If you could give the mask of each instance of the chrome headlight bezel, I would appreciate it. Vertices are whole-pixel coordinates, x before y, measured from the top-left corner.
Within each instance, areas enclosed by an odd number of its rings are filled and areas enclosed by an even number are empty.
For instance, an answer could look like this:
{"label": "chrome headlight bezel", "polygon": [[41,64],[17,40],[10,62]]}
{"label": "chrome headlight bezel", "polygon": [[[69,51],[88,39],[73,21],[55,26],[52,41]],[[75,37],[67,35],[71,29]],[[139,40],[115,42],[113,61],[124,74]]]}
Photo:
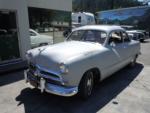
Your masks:
{"label": "chrome headlight bezel", "polygon": [[68,67],[66,64],[62,63],[60,63],[59,66],[60,72],[63,74],[67,74],[69,72]]}
{"label": "chrome headlight bezel", "polygon": [[29,60],[33,57],[32,54],[33,53],[27,53],[27,51],[25,55],[27,60]]}

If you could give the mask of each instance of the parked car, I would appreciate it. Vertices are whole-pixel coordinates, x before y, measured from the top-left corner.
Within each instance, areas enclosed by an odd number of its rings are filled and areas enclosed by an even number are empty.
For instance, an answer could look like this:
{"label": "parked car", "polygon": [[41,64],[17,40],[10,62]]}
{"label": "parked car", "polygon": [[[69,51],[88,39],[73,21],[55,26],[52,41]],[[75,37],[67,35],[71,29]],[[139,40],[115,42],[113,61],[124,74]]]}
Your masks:
{"label": "parked car", "polygon": [[130,37],[134,40],[137,40],[141,42],[144,42],[145,38],[146,40],[146,35],[142,32],[140,32],[135,30],[131,30],[133,31],[126,31]]}
{"label": "parked car", "polygon": [[140,44],[138,41],[130,40],[125,30],[118,26],[111,26],[93,25],[91,26],[87,26],[81,27],[74,29],[65,42],[59,43],[54,45],[42,47],[31,50],[28,51],[26,56],[28,61],[29,69],[25,71],[25,80],[35,87],[40,89],[42,93],[44,91],[54,94],[64,96],[72,96],[78,93],[84,98],[88,98],[92,93],[93,86],[97,81],[101,81],[108,77],[117,71],[129,64],[134,66],[137,58],[140,53]]}
{"label": "parked car", "polygon": [[34,30],[32,29],[29,30],[30,34],[31,44],[31,48],[33,48],[45,45],[53,44],[53,37],[52,36],[42,35],[41,35]]}
{"label": "parked car", "polygon": [[135,26],[121,25],[121,27],[125,29],[128,34],[133,40],[137,40],[141,42],[145,42],[143,41],[149,38],[149,32],[148,32],[144,30],[137,30],[133,27]]}

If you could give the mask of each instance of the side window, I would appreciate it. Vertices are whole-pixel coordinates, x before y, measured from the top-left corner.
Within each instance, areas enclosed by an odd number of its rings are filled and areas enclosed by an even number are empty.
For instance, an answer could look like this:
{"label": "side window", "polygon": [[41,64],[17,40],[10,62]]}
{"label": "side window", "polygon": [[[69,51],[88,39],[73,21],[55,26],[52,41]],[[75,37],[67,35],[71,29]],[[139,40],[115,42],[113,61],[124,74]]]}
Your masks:
{"label": "side window", "polygon": [[87,31],[84,38],[85,41],[90,41],[95,42],[96,41],[96,37],[95,36],[94,31]]}
{"label": "side window", "polygon": [[122,38],[124,41],[125,42],[130,42],[130,39],[126,32],[122,32]]}
{"label": "side window", "polygon": [[30,36],[36,36],[36,34],[34,32],[30,31]]}
{"label": "side window", "polygon": [[123,42],[122,38],[121,33],[120,31],[115,31],[111,32],[109,40],[109,44],[113,43],[112,42],[116,44],[119,44]]}
{"label": "side window", "polygon": [[96,30],[90,30],[86,31],[86,32],[83,39],[86,41],[97,42],[103,44],[104,43],[107,36],[107,34],[105,32]]}
{"label": "side window", "polygon": [[79,30],[78,31],[74,31],[71,35],[71,38],[67,39],[70,40],[76,40],[77,41],[82,40],[83,37],[85,33],[85,31]]}

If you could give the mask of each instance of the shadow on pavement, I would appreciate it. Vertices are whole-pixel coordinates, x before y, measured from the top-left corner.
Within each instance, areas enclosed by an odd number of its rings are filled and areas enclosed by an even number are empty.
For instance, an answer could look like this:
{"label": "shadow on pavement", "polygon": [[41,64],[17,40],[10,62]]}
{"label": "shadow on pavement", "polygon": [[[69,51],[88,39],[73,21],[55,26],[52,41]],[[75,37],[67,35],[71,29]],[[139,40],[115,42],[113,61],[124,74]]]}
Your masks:
{"label": "shadow on pavement", "polygon": [[[20,94],[16,97],[16,101],[20,102],[18,104],[19,107],[22,103],[24,105],[25,113],[70,113],[94,113],[98,111],[102,108],[108,103],[112,100],[119,94],[127,87],[128,87],[133,80],[137,77],[144,67],[143,66],[143,65],[138,63],[134,68],[125,68],[114,74],[110,77],[97,85],[96,85],[92,96],[86,101],[81,100],[78,96],[70,97],[62,97],[53,95],[46,93],[41,94],[39,90],[27,88],[22,90]],[[114,101],[112,104],[116,104]]]}
{"label": "shadow on pavement", "polygon": [[149,43],[150,41],[149,40],[145,40],[141,43]]}
{"label": "shadow on pavement", "polygon": [[24,78],[23,71],[22,69],[18,69],[20,70],[11,71],[6,73],[0,74],[0,86],[1,86],[9,84],[22,80]]}

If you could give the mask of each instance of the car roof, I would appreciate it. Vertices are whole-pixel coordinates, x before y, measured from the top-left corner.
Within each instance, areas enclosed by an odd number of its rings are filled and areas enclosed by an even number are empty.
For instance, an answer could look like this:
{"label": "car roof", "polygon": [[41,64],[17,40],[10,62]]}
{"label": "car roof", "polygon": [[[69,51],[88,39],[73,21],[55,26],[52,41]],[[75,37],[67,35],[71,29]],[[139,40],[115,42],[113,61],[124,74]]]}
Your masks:
{"label": "car roof", "polygon": [[114,30],[125,30],[121,27],[116,25],[88,25],[84,26],[73,29],[73,31],[80,30],[99,30],[107,32],[110,32]]}

